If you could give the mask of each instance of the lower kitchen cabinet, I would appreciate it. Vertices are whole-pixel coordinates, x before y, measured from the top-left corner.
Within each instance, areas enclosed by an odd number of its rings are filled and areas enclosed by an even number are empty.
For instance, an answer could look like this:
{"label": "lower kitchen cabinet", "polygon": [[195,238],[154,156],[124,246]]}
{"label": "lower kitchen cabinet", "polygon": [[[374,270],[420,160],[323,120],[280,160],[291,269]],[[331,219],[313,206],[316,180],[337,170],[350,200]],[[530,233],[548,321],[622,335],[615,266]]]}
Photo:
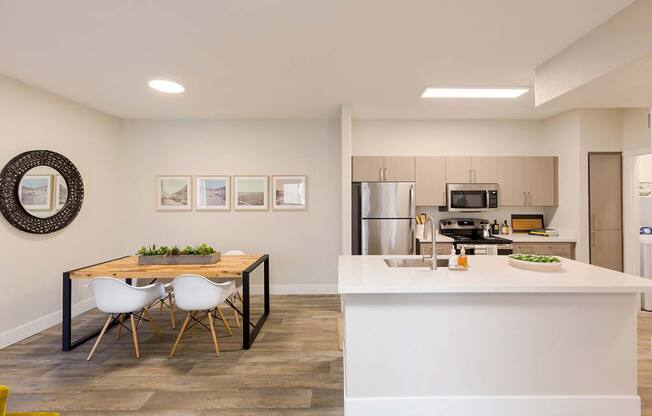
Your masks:
{"label": "lower kitchen cabinet", "polygon": [[[437,243],[436,251],[438,255],[446,255],[450,254],[453,244],[451,243]],[[418,249],[416,254],[425,255],[430,255],[432,248],[432,243],[421,243],[417,245]]]}
{"label": "lower kitchen cabinet", "polygon": [[568,243],[564,242],[554,243],[521,243],[513,242],[513,250],[514,254],[528,254],[549,255],[553,255],[571,259],[575,259],[575,243]]}

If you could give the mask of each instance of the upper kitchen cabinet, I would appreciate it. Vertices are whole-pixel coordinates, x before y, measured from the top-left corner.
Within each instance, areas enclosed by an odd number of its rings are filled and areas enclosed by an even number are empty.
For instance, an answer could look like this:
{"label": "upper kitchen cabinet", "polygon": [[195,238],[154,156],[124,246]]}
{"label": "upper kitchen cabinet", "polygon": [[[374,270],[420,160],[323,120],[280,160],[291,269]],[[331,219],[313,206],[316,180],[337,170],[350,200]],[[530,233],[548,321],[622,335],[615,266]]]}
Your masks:
{"label": "upper kitchen cabinet", "polygon": [[527,157],[526,164],[527,196],[527,206],[555,206],[557,201],[557,159],[554,157]]}
{"label": "upper kitchen cabinet", "polygon": [[527,157],[497,157],[497,182],[499,185],[499,204],[502,206],[525,206],[527,203],[527,184],[526,173]]}
{"label": "upper kitchen cabinet", "polygon": [[416,206],[442,206],[446,205],[446,157],[416,157]]}
{"label": "upper kitchen cabinet", "polygon": [[415,181],[415,157],[384,157],[384,169],[385,181]]}
{"label": "upper kitchen cabinet", "polygon": [[497,183],[497,157],[472,157],[471,160],[472,177],[473,183]]}
{"label": "upper kitchen cabinet", "polygon": [[497,166],[496,157],[446,157],[446,179],[448,183],[495,183],[497,180]]}
{"label": "upper kitchen cabinet", "polygon": [[557,177],[556,170],[556,157],[497,157],[497,182],[500,186],[499,197],[499,205],[504,206],[556,206]]}
{"label": "upper kitchen cabinet", "polygon": [[387,157],[365,156],[354,156],[352,159],[352,181],[357,182],[392,181],[415,181],[415,157]]}
{"label": "upper kitchen cabinet", "polygon": [[472,157],[446,157],[446,183],[472,183]]}

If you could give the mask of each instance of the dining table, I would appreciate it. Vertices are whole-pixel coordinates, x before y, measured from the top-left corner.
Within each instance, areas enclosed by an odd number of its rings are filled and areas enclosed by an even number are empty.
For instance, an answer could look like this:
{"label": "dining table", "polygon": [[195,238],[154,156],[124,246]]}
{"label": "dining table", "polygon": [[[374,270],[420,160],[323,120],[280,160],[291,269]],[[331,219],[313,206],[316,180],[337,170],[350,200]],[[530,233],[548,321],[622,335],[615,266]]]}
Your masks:
{"label": "dining table", "polygon": [[[270,313],[269,266],[269,254],[247,254],[243,255],[222,255],[218,262],[210,264],[141,265],[138,260],[138,256],[132,255],[118,258],[64,272],[63,277],[62,316],[62,351],[69,351],[98,336],[101,330],[97,330],[72,340],[72,280],[88,280],[98,277],[111,277],[125,280],[126,284],[133,284],[134,280],[144,279],[151,282],[157,279],[170,279],[185,274],[195,274],[211,279],[242,279],[242,309],[233,306],[244,321],[242,335],[242,348],[246,350],[250,349]],[[263,295],[264,305],[262,314],[255,322],[251,322],[251,274],[262,265],[263,267]],[[119,323],[117,316],[108,327],[112,327]]]}

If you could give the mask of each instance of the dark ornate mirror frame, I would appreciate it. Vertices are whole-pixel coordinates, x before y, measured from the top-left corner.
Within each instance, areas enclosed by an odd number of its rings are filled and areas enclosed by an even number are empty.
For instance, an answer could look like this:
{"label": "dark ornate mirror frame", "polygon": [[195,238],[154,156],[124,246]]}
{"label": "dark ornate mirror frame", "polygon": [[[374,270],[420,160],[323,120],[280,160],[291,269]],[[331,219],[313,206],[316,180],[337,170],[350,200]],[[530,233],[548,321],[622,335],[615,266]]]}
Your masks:
{"label": "dark ornate mirror frame", "polygon": [[[0,211],[10,224],[18,229],[29,233],[40,234],[45,234],[54,232],[64,228],[72,222],[81,210],[84,194],[83,182],[80,173],[72,162],[64,156],[58,153],[46,150],[35,150],[20,154],[7,163],[0,174]],[[67,199],[63,207],[51,217],[43,218],[36,217],[27,212],[20,202],[18,195],[19,185],[23,176],[31,169],[38,166],[48,166],[58,171],[67,183],[68,191]]]}

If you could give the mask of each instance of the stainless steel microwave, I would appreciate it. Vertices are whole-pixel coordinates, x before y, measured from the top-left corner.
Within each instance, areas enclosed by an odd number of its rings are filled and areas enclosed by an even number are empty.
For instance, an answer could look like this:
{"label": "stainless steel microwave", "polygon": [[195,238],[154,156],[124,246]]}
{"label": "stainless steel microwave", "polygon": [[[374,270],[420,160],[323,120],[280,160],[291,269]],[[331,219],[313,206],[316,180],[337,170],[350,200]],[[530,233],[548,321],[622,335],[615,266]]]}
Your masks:
{"label": "stainless steel microwave", "polygon": [[468,212],[477,211],[488,211],[498,209],[498,194],[499,188],[498,184],[493,183],[485,184],[452,184],[447,184],[447,205],[448,211],[464,211]]}

